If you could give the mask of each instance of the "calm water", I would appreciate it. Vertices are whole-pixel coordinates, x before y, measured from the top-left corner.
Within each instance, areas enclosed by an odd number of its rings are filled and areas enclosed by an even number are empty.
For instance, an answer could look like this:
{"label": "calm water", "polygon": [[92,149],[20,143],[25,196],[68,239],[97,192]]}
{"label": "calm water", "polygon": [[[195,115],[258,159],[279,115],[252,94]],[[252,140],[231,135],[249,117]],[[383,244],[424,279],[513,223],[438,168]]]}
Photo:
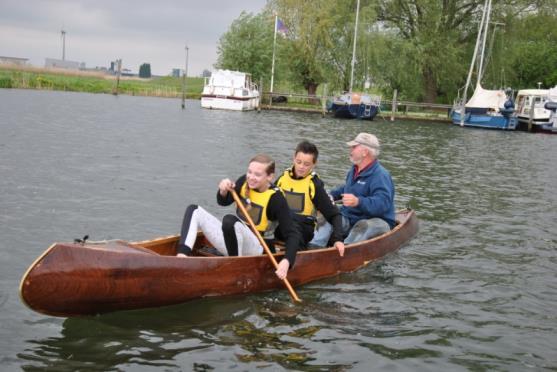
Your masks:
{"label": "calm water", "polygon": [[[0,362],[3,370],[120,370],[124,371],[181,370],[383,370],[387,371],[430,370],[557,370],[557,189],[557,136],[464,129],[444,124],[343,121],[313,115],[271,112],[241,113],[201,110],[198,101],[187,101],[187,110],[181,110],[179,100],[0,89]],[[405,248],[359,271],[298,288],[303,305],[292,306],[286,291],[217,299],[205,299],[166,308],[117,313],[87,318],[55,318],[34,313],[21,303],[18,293],[19,280],[29,265],[54,241],[66,241],[88,234],[94,240],[117,238],[136,240],[177,233],[185,205],[195,202],[222,216],[227,210],[215,205],[216,183],[225,176],[235,177],[244,172],[248,158],[259,151],[273,154],[281,169],[288,165],[294,145],[303,138],[315,141],[321,150],[319,173],[330,187],[341,182],[349,163],[344,142],[362,130],[374,133],[383,141],[382,163],[392,172],[397,188],[396,205],[416,208],[421,222],[419,235]]]}

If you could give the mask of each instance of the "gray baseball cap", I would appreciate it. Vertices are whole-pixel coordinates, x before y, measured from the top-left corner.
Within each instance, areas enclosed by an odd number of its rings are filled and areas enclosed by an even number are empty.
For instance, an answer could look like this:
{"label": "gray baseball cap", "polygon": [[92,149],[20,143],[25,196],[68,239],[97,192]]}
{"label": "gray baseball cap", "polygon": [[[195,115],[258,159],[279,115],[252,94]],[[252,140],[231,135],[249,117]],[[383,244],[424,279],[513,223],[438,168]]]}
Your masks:
{"label": "gray baseball cap", "polygon": [[346,143],[349,146],[363,145],[372,148],[379,149],[380,147],[379,141],[375,135],[367,133],[362,132],[357,135],[353,140]]}

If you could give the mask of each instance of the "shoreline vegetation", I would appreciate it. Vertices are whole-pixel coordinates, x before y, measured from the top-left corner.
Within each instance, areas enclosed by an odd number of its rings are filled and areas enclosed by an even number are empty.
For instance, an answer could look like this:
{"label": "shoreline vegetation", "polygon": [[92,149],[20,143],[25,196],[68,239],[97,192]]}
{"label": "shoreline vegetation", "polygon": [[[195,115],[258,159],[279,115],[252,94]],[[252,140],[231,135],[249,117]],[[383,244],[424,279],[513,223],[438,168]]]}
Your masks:
{"label": "shoreline vegetation", "polygon": [[[103,94],[113,94],[116,87],[117,77],[100,71],[86,71],[35,67],[31,66],[0,65],[0,88],[49,90]],[[121,76],[118,86],[118,94],[167,98],[182,98],[182,78],[166,76],[147,78]],[[392,114],[390,104],[384,104],[377,118],[379,120],[388,120],[392,118],[399,120],[422,120],[446,122],[450,121],[446,111],[441,110],[421,109],[398,111]],[[288,93],[279,93],[288,97],[288,102],[269,105],[268,98],[263,97],[261,109],[266,110],[276,110],[297,112],[322,113],[323,109],[321,103],[310,103],[316,99],[308,99],[292,92],[293,96]],[[186,99],[200,99],[204,81],[204,77],[186,77]]]}
{"label": "shoreline vegetation", "polygon": [[[26,66],[0,65],[0,88],[51,90],[78,92],[112,94],[116,86],[117,77],[103,72],[44,68]],[[172,77],[154,77],[146,79],[142,78],[121,76],[118,86],[118,94],[174,98],[182,97],[182,78]],[[203,86],[203,77],[187,77],[186,82],[186,98],[199,99]]]}

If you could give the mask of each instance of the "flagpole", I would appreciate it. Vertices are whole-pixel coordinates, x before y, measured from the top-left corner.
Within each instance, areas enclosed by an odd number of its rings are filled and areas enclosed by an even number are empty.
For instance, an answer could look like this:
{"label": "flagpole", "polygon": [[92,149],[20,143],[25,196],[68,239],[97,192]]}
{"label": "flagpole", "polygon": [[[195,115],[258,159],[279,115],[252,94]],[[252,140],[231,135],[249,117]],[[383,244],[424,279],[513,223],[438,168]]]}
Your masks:
{"label": "flagpole", "polygon": [[270,99],[272,102],[272,97],[274,81],[274,77],[275,59],[275,54],[276,44],[277,32],[278,16],[276,13],[275,15],[274,37],[273,45],[272,64],[271,76],[270,91],[271,95]]}

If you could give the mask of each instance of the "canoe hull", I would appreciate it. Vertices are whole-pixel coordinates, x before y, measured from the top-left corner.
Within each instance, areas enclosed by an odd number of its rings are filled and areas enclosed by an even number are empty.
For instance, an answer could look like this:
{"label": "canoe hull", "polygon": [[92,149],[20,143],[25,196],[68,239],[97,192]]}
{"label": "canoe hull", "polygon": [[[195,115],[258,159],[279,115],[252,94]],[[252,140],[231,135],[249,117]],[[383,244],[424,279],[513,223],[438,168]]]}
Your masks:
{"label": "canoe hull", "polygon": [[[119,244],[115,246],[106,245],[54,244],[34,262],[21,280],[20,293],[23,303],[37,312],[57,316],[74,316],[91,315],[108,312],[171,305],[202,297],[244,294],[284,288],[284,284],[276,277],[272,264],[267,256],[227,257],[197,257],[179,258],[172,255],[158,254],[165,249],[158,241],[167,245],[166,249],[175,249],[177,237],[144,242]],[[347,246],[344,257],[340,258],[335,248],[328,248],[298,252],[295,266],[289,273],[288,278],[293,287],[320,279],[355,270],[397,249],[408,241],[417,233],[418,223],[414,211],[403,211],[398,216],[401,223],[389,233],[373,239]],[[277,262],[282,256],[278,253]]]}

